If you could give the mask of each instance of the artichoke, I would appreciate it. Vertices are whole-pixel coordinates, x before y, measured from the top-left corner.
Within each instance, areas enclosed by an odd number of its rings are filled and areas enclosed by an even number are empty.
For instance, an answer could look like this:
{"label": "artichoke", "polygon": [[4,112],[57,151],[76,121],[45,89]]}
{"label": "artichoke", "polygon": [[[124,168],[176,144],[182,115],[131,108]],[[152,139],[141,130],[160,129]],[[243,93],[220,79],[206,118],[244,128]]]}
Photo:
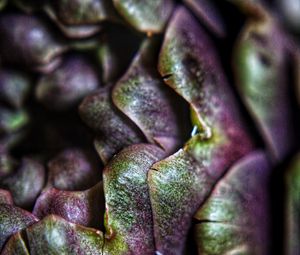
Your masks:
{"label": "artichoke", "polygon": [[230,254],[265,255],[279,253],[289,255],[300,254],[300,235],[299,224],[300,202],[299,118],[297,114],[300,104],[300,1],[226,0],[150,0],[64,0],[60,1],[0,0],[0,255],[24,254],[109,255],[211,255]]}

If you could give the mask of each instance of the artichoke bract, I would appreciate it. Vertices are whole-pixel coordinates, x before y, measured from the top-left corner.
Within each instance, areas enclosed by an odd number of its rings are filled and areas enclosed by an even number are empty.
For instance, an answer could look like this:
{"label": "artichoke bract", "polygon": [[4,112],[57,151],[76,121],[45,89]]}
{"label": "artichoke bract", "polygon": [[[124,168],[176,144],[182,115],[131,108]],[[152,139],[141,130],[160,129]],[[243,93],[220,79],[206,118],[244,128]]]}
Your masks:
{"label": "artichoke bract", "polygon": [[57,23],[58,26],[66,36],[76,38],[80,38],[90,36],[98,32],[101,28],[101,23],[105,21],[118,21],[117,15],[112,3],[109,1],[95,0],[85,1],[71,0],[69,1],[50,1],[44,6],[44,10],[52,20]]}
{"label": "artichoke bract", "polygon": [[97,88],[100,84],[97,74],[92,65],[83,58],[79,56],[72,56],[65,59],[57,69],[50,73],[41,77],[41,78],[37,84],[36,91],[36,96],[38,100],[47,106],[48,104],[51,108],[58,109],[65,109],[72,106],[80,101],[83,97],[87,95]]}
{"label": "artichoke bract", "polygon": [[17,70],[3,69],[1,70],[0,71],[0,77],[1,83],[0,81],[1,88],[0,93],[0,97],[3,102],[6,103],[15,108],[20,108],[23,104],[27,97],[29,93],[31,85],[31,80],[29,76],[25,73]]}
{"label": "artichoke bract", "polygon": [[24,158],[18,168],[14,173],[0,181],[0,185],[10,191],[14,199],[14,204],[21,207],[27,208],[31,206],[35,203],[35,200],[41,191],[44,185],[45,179],[45,171],[43,165],[36,161],[28,158]]}
{"label": "artichoke bract", "polygon": [[51,67],[51,63],[55,63],[58,56],[67,49],[66,47],[60,39],[55,37],[44,23],[36,17],[24,14],[2,14],[0,21],[0,30],[2,35],[0,40],[1,50],[1,58],[5,61],[12,63],[23,65],[26,65],[31,68],[36,69]]}
{"label": "artichoke bract", "polygon": [[198,0],[63,0],[59,1],[41,0],[0,0],[0,255],[55,255],[202,255],[239,254],[264,255],[282,253],[288,255],[299,254],[300,231],[299,226],[300,203],[299,144],[300,69],[299,26],[300,9],[297,1]]}
{"label": "artichoke bract", "polygon": [[[241,34],[241,38],[236,46],[236,57],[234,60],[234,64],[238,81],[238,88],[243,99],[249,110],[253,115],[269,148],[277,159],[281,159],[288,155],[292,148],[295,134],[292,118],[292,105],[288,99],[291,88],[288,78],[288,70],[284,72],[278,71],[288,67],[288,42],[274,21],[270,20],[263,21],[252,21],[247,24]],[[271,111],[276,107],[278,111]]]}

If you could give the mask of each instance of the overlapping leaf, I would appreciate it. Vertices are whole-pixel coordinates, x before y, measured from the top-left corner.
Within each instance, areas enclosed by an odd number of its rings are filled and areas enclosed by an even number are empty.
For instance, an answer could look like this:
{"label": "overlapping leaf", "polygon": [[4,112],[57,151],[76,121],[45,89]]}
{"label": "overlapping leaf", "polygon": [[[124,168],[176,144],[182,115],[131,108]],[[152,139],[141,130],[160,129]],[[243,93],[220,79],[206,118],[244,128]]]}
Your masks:
{"label": "overlapping leaf", "polygon": [[2,250],[4,244],[10,236],[27,227],[38,221],[38,219],[32,214],[27,211],[24,210],[14,206],[10,204],[0,204],[0,223],[1,221],[0,228],[0,250]]}
{"label": "overlapping leaf", "polygon": [[2,35],[0,39],[0,53],[5,61],[16,64],[27,65],[34,69],[52,69],[54,64],[56,64],[58,55],[59,55],[67,49],[67,46],[63,43],[61,39],[54,35],[51,31],[48,26],[43,23],[40,19],[29,15],[21,14],[5,14],[0,16],[0,30]]}
{"label": "overlapping leaf", "polygon": [[24,158],[15,172],[11,174],[7,177],[0,181],[0,186],[2,186],[10,191],[13,197],[14,203],[18,206],[25,208],[30,208],[34,204],[35,200],[41,191],[45,183],[45,170],[43,166],[38,162],[32,159]]}
{"label": "overlapping leaf", "polygon": [[29,245],[28,251],[33,255],[46,254],[59,254],[100,255],[102,254],[103,236],[101,232],[95,229],[85,227],[68,222],[57,216],[51,215],[26,229],[26,234]]}
{"label": "overlapping leaf", "polygon": [[53,188],[45,191],[40,195],[36,201],[35,206],[32,213],[41,219],[48,215],[53,214],[57,215],[61,217],[70,222],[84,226],[89,227],[99,228],[103,219],[104,209],[102,206],[104,202],[102,183],[100,183],[87,190],[83,191],[64,191]]}
{"label": "overlapping leaf", "polygon": [[62,30],[66,36],[73,38],[80,38],[87,37],[93,35],[101,30],[101,23],[108,20],[114,22],[118,21],[118,16],[111,1],[109,0],[90,0],[86,1],[70,0],[65,1],[49,1],[43,8],[48,15],[58,26]]}
{"label": "overlapping leaf", "polygon": [[216,7],[214,1],[206,0],[184,0],[185,4],[190,7],[191,11],[193,11],[197,14],[199,18],[203,20],[209,27],[213,31],[218,35],[220,36],[224,36],[225,32],[224,23],[222,19],[218,9]]}
{"label": "overlapping leaf", "polygon": [[49,168],[48,177],[47,187],[53,187],[62,190],[84,190],[89,188],[96,184],[100,179],[101,176],[99,167],[98,162],[89,152],[74,148],[64,150],[48,163],[48,170]]}
{"label": "overlapping leaf", "polygon": [[[96,135],[95,146],[104,164],[103,179],[104,191],[99,183],[102,174],[98,162],[83,148],[65,150],[49,162],[47,153],[59,143],[64,144],[66,134],[57,135],[49,119],[40,125],[48,127],[41,144],[52,147],[40,156],[48,161],[48,181],[36,202],[32,214],[14,206],[10,192],[0,189],[0,248],[5,244],[1,254],[93,254],[97,255],[162,254],[185,254],[188,234],[194,224],[195,241],[199,254],[269,254],[268,191],[270,168],[265,152],[254,152],[256,139],[250,135],[247,127],[252,119],[245,120],[241,108],[227,83],[230,73],[224,74],[214,43],[190,11],[210,30],[217,35],[224,35],[226,25],[214,5],[217,1],[185,0],[175,9],[175,1],[97,0],[80,1],[76,0],[54,1],[14,0],[15,4],[24,12],[40,11],[31,15],[21,14],[0,14],[0,31],[5,36],[0,41],[1,64],[16,64],[31,70],[44,72],[37,88],[38,99],[49,108],[56,107],[60,110],[76,105],[80,98],[94,89],[98,79],[89,62],[77,57],[72,51],[67,58],[60,58],[64,52],[73,48],[82,50],[82,45],[90,45],[88,40],[70,40],[90,36],[105,28],[97,44],[102,80],[106,83],[114,82],[86,97],[79,108],[81,117]],[[281,161],[291,150],[290,137],[297,137],[289,126],[291,122],[288,89],[288,75],[285,36],[258,1],[228,0],[228,4],[249,19],[238,40],[234,62],[239,91],[270,151]],[[30,162],[21,167],[9,155],[15,136],[21,132],[28,120],[23,104],[26,93],[22,78],[19,84],[16,73],[8,77],[0,73],[0,99],[3,91],[4,105],[0,110],[0,183],[12,193],[15,204],[30,208],[44,185],[44,170]],[[297,221],[298,199],[297,170],[293,170],[288,177],[288,243],[290,255],[297,252],[298,229],[293,224]],[[183,98],[190,107],[190,117],[193,126],[192,136],[180,150],[174,153],[183,142],[181,126],[190,124],[178,109]],[[43,10],[69,38],[64,40],[48,26]],[[126,22],[119,27],[102,21],[120,21],[114,8]],[[145,39],[130,65],[130,61],[145,34],[152,38]],[[160,38],[156,34],[165,33],[159,57]],[[105,234],[93,228],[103,229],[101,223],[104,217]],[[74,128],[73,122],[64,127],[67,131]],[[17,158],[24,150],[12,150]],[[15,12],[10,2],[8,12]],[[111,37],[105,29],[114,30]],[[76,136],[69,144],[77,143]],[[116,82],[128,66],[126,73]],[[125,29],[126,24],[133,31]],[[189,11],[181,5],[189,6]]]}
{"label": "overlapping leaf", "polygon": [[104,254],[108,255],[135,254],[154,254],[155,248],[153,234],[153,229],[152,214],[147,181],[147,174],[152,164],[160,159],[165,155],[163,151],[156,146],[152,145],[141,144],[128,147],[115,156],[104,169],[104,189],[106,205],[106,213],[105,217],[106,229],[106,238],[104,248]]}
{"label": "overlapping leaf", "polygon": [[173,0],[153,0],[149,1],[145,0],[112,0],[117,10],[124,19],[132,26],[139,31],[144,32],[149,34],[158,33],[162,32],[174,7],[174,4]]}
{"label": "overlapping leaf", "polygon": [[74,55],[66,58],[57,69],[50,73],[46,75],[42,76],[37,85],[36,90],[36,96],[39,101],[50,108],[61,110],[69,108],[74,105],[78,104],[79,101],[85,96],[96,90],[96,88],[100,86],[100,82],[96,71],[94,67],[85,59],[81,56]]}
{"label": "overlapping leaf", "polygon": [[249,154],[229,169],[227,174],[218,183],[208,198],[195,215],[195,217],[199,222],[195,228],[195,236],[198,248],[198,253],[211,255],[224,254],[268,254],[270,239],[269,241],[270,221],[269,194],[271,168],[266,155],[262,152],[255,152]]}
{"label": "overlapping leaf", "polygon": [[253,146],[250,137],[244,124],[218,62],[212,43],[193,17],[183,8],[179,8],[173,17],[166,33],[159,60],[159,70],[167,84],[190,103],[192,110],[192,118],[200,133],[192,137],[181,151],[154,165],[149,175],[150,194],[153,211],[155,238],[157,250],[163,254],[181,254],[183,250],[187,233],[191,223],[191,217],[208,195],[217,179],[238,159],[252,150]]}
{"label": "overlapping leaf", "polygon": [[235,49],[234,67],[236,72],[237,84],[240,94],[256,122],[260,130],[266,144],[273,155],[277,160],[286,157],[293,147],[293,139],[295,132],[293,128],[292,115],[292,106],[289,97],[292,84],[289,82],[288,71],[287,43],[286,38],[280,29],[273,20],[268,19],[251,21],[245,26]]}
{"label": "overlapping leaf", "polygon": [[10,69],[1,69],[0,72],[0,97],[1,101],[5,102],[12,106],[16,108],[20,108],[24,102],[24,101],[28,95],[30,87],[31,87],[31,81],[29,77],[26,73],[23,72]]}
{"label": "overlapping leaf", "polygon": [[114,88],[112,93],[113,101],[119,109],[125,113],[141,130],[149,142],[158,144],[168,152],[172,152],[179,146],[181,133],[180,135],[179,119],[176,115],[176,109],[174,96],[170,90],[165,85],[155,68],[158,52],[158,40],[152,39],[147,39],[142,46],[125,75],[118,81]]}
{"label": "overlapping leaf", "polygon": [[111,157],[122,149],[129,145],[142,142],[144,140],[136,126],[132,123],[119,111],[116,108],[112,103],[109,92],[110,92],[108,86],[86,97],[81,104],[79,109],[81,117],[89,127],[93,129],[99,137],[96,138],[95,145],[102,161],[106,163]]}

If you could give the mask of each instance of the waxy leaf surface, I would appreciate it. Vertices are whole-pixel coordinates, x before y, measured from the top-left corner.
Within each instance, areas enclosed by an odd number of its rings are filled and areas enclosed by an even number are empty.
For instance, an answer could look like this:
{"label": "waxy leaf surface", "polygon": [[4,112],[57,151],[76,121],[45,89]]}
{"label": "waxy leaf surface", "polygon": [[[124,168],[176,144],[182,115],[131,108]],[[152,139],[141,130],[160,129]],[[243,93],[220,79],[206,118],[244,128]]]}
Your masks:
{"label": "waxy leaf surface", "polygon": [[[236,103],[224,76],[211,41],[190,13],[185,8],[178,8],[169,25],[160,54],[159,65],[159,70],[166,83],[187,101],[191,106],[192,121],[199,131],[186,144],[183,149],[170,157],[154,165],[154,169],[149,176],[150,194],[153,211],[155,236],[155,240],[158,251],[164,254],[180,254],[183,250],[187,233],[191,223],[192,216],[210,192],[214,184],[234,162],[252,150],[253,145]],[[186,202],[180,203],[175,199],[178,193],[182,195],[179,199]],[[189,189],[191,192],[182,192]],[[168,208],[167,213],[162,213]],[[180,167],[176,167],[180,161]]]}
{"label": "waxy leaf surface", "polygon": [[209,197],[196,213],[195,217],[199,222],[195,227],[196,240],[199,254],[215,255],[222,254],[269,254],[269,248],[270,239],[269,235],[270,231],[270,213],[269,202],[270,196],[269,192],[271,171],[270,165],[266,156],[263,152],[259,151],[248,154],[229,169],[225,176],[219,181],[212,192]]}
{"label": "waxy leaf surface", "polygon": [[141,129],[148,141],[159,145],[168,152],[173,152],[178,147],[180,140],[179,120],[176,116],[176,106],[173,101],[174,97],[171,91],[164,83],[156,70],[156,64],[158,53],[158,41],[154,39],[148,39],[142,44],[141,48],[134,59],[125,75],[119,80],[113,90],[113,100],[117,107],[122,111]]}
{"label": "waxy leaf surface", "polygon": [[152,215],[147,180],[147,175],[150,168],[153,163],[159,160],[165,155],[163,151],[156,146],[147,144],[140,144],[130,146],[118,153],[107,165],[104,170],[104,188],[106,207],[105,223],[106,231],[106,238],[104,248],[104,254],[110,255],[135,254],[154,254],[155,250],[154,244]]}
{"label": "waxy leaf surface", "polygon": [[4,244],[10,236],[25,228],[34,223],[38,220],[34,215],[24,210],[9,204],[0,204],[0,250],[2,249]]}
{"label": "waxy leaf surface", "polygon": [[31,255],[50,254],[56,255],[63,254],[94,255],[102,255],[103,237],[101,232],[97,230],[70,223],[59,217],[54,215],[50,215],[37,223],[26,229],[26,235],[28,239],[30,253]]}
{"label": "waxy leaf surface", "polygon": [[173,0],[153,0],[149,1],[145,0],[112,0],[117,10],[124,19],[132,26],[139,31],[144,32],[149,34],[162,32],[170,16],[174,7],[174,3]]}
{"label": "waxy leaf surface", "polygon": [[211,170],[209,167],[210,174],[217,177],[221,175],[226,168],[237,159],[249,152],[253,146],[245,124],[240,112],[238,110],[238,105],[235,101],[219,63],[216,52],[211,41],[208,36],[189,12],[183,8],[178,8],[173,16],[166,33],[159,60],[159,70],[162,76],[165,77],[165,82],[187,101],[191,106],[191,116],[193,124],[197,127],[199,134],[192,138],[188,143],[187,150],[202,164],[211,165]]}
{"label": "waxy leaf surface", "polygon": [[236,75],[237,87],[243,100],[261,132],[264,139],[265,143],[275,159],[279,160],[285,157],[291,150],[293,146],[293,138],[295,133],[292,125],[292,107],[290,103],[289,94],[292,85],[289,81],[289,76],[286,38],[276,23],[271,20],[258,20],[249,22],[244,28],[235,48],[234,67]]}
{"label": "waxy leaf surface", "polygon": [[55,0],[50,2],[59,20],[63,23],[67,25],[75,25],[90,24],[94,24],[106,20],[115,18],[116,14],[111,0],[84,0],[86,1],[78,0],[65,0],[63,1]]}
{"label": "waxy leaf surface", "polygon": [[95,185],[99,181],[101,176],[100,171],[97,160],[87,151],[79,150],[81,149],[71,148],[63,151],[48,163],[48,168],[49,170],[47,187],[53,187],[62,190],[84,190],[89,188]]}
{"label": "waxy leaf surface", "polygon": [[[57,215],[61,217],[70,222],[84,226],[89,227],[99,228],[101,221],[103,221],[104,209],[101,204],[104,204],[104,198],[102,184],[98,184],[93,187],[87,190],[83,191],[64,191],[53,188],[45,191],[38,198],[32,213],[41,219],[48,215],[53,214]],[[100,217],[102,212],[102,218]]]}
{"label": "waxy leaf surface", "polygon": [[149,190],[151,201],[151,206],[153,214],[155,243],[157,251],[163,254],[170,255],[183,253],[187,233],[190,227],[191,221],[194,214],[200,205],[207,196],[212,188],[214,180],[185,150],[179,150],[177,153],[153,165],[149,171],[148,180]]}
{"label": "waxy leaf surface", "polygon": [[79,107],[80,116],[87,125],[95,131],[98,136],[95,141],[95,145],[102,161],[106,163],[110,158],[122,149],[132,144],[143,142],[143,136],[135,125],[121,112],[114,106],[110,97],[109,88],[106,87],[86,97]]}
{"label": "waxy leaf surface", "polygon": [[2,251],[1,255],[30,255],[23,237],[22,238],[21,232],[18,232],[10,238],[4,247]]}

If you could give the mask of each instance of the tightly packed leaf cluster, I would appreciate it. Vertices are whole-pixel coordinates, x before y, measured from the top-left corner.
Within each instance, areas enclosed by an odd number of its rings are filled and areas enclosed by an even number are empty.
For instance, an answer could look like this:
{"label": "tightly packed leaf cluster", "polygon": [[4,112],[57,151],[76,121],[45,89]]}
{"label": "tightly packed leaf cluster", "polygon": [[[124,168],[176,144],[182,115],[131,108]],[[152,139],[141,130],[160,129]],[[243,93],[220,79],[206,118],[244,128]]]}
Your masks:
{"label": "tightly packed leaf cluster", "polygon": [[299,145],[300,59],[299,41],[300,29],[300,1],[194,0],[0,0],[0,255],[43,255],[47,254],[94,255],[187,255],[191,254],[212,255],[266,255],[278,252],[288,255],[300,255],[300,170]]}

